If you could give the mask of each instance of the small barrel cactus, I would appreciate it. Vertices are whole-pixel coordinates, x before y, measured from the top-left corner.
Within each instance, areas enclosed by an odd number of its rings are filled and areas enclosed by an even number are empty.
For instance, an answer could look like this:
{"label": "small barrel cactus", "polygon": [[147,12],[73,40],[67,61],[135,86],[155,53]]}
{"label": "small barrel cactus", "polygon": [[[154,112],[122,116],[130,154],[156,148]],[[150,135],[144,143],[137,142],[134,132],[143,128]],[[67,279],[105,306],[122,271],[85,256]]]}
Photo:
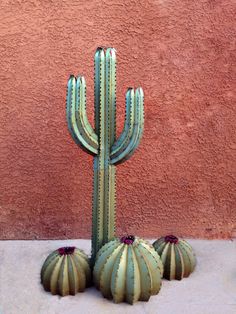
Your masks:
{"label": "small barrel cactus", "polygon": [[97,255],[93,274],[95,286],[100,289],[104,297],[112,299],[117,303],[124,301],[132,304],[136,301],[148,301],[151,295],[156,295],[159,291],[161,287],[161,280],[163,273],[163,266],[160,257],[149,243],[133,236],[127,236],[120,239],[118,238],[110,241],[101,248]]}
{"label": "small barrel cactus", "polygon": [[191,246],[184,240],[180,240],[176,237],[172,235],[165,236],[167,237],[162,237],[154,242],[153,245],[155,249],[160,256],[164,266],[164,273],[163,277],[169,280],[174,280],[172,279],[180,280],[184,277],[188,277],[193,271],[195,267],[196,263],[196,259],[193,251]]}
{"label": "small barrel cactus", "polygon": [[46,291],[50,291],[53,295],[58,294],[62,296],[70,295],[74,295],[78,292],[84,291],[86,287],[90,284],[91,278],[91,272],[89,264],[87,255],[82,251],[74,247],[63,247],[56,250],[49,255],[46,259],[43,265],[41,272],[41,282],[43,286]]}

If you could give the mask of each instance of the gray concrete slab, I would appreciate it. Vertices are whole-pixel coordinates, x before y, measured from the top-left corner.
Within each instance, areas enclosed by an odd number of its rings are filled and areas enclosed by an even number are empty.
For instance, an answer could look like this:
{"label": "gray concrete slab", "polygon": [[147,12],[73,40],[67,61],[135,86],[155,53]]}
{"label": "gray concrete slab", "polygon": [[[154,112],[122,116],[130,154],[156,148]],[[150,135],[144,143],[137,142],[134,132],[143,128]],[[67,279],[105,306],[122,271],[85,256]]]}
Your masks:
{"label": "gray concrete slab", "polygon": [[139,314],[208,314],[236,314],[236,241],[216,240],[211,241],[205,240],[188,240],[195,250],[198,262],[195,272],[188,278],[181,281],[170,281],[163,280],[163,285],[159,295],[151,297],[149,302],[139,302],[132,306],[126,303],[116,304],[103,298],[98,290],[91,288],[87,289],[84,293],[80,293],[75,296],[68,296],[64,297],[54,296],[44,291],[40,283],[40,269],[47,255],[53,250],[66,245],[74,245],[90,253],[90,240],[75,240],[61,241],[56,241],[0,241],[0,314],[7,314],[110,314],[128,314],[132,313]]}

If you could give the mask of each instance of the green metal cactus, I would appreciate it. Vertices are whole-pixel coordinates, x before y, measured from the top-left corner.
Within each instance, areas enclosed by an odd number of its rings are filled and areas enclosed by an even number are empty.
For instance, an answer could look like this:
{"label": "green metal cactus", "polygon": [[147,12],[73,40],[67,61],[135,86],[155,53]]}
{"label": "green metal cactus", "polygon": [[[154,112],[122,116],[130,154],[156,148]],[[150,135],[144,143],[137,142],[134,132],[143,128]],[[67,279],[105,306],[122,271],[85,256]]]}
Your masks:
{"label": "green metal cactus", "polygon": [[139,238],[135,238],[134,236],[127,236],[120,239],[113,239],[102,247],[98,252],[94,268],[93,275],[95,285],[102,293],[104,297],[114,300],[115,303],[119,303],[125,301],[131,304],[139,300],[142,301],[148,301],[151,295],[157,295],[161,287],[161,280],[163,273],[163,265],[159,256],[153,247],[147,242]]}
{"label": "green metal cactus", "polygon": [[163,277],[169,280],[174,280],[172,279],[180,280],[185,277],[188,277],[193,271],[196,265],[196,258],[193,251],[192,247],[184,240],[180,240],[176,237],[172,235],[168,235],[157,240],[153,243],[154,248],[160,256],[164,266],[164,273]]}
{"label": "green metal cactus", "polygon": [[41,282],[43,286],[46,291],[50,291],[53,295],[58,294],[62,296],[70,295],[74,295],[78,292],[81,292],[85,290],[85,288],[89,286],[91,282],[91,272],[87,255],[82,251],[74,247],[63,247],[56,250],[49,255],[46,259],[42,267],[41,272]]}
{"label": "green metal cactus", "polygon": [[123,131],[118,139],[116,137],[116,54],[115,49],[111,48],[104,49],[99,47],[95,54],[95,87],[94,91],[95,97],[94,101],[95,109],[95,129],[93,129],[88,120],[86,112],[86,84],[84,78],[71,76],[68,81],[67,104],[67,118],[69,130],[75,142],[84,150],[88,153],[94,156],[94,176],[92,238],[92,256],[91,260],[93,265],[96,255],[101,246],[113,238],[115,233],[115,209],[116,199],[115,176],[115,166],[127,160],[134,152],[138,145],[142,135],[144,119],[143,108],[144,96],[142,88],[133,89],[129,88],[126,94],[126,114],[125,123]]}

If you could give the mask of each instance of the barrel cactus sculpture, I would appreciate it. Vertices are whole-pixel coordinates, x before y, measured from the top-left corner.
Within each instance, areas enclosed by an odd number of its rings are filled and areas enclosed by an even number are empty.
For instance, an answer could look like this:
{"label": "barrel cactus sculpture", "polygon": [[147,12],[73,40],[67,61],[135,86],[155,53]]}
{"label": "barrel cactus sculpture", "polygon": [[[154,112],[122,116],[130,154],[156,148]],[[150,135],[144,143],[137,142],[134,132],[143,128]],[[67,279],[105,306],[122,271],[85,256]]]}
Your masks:
{"label": "barrel cactus sculpture", "polygon": [[172,279],[180,280],[184,277],[188,277],[193,271],[195,267],[196,263],[196,259],[193,251],[191,246],[184,240],[180,240],[176,237],[172,235],[168,235],[159,239],[153,243],[154,248],[160,256],[164,266],[164,273],[163,277],[169,280],[174,280]]}
{"label": "barrel cactus sculpture", "polygon": [[120,239],[117,238],[112,240],[103,246],[98,252],[93,273],[94,282],[97,288],[100,289],[104,297],[114,300],[115,304],[124,301],[132,304],[138,300],[143,301],[148,301],[151,295],[156,295],[159,291],[161,287],[161,280],[163,272],[163,266],[160,258],[152,246],[142,239],[136,238],[133,236],[128,236]]}
{"label": "barrel cactus sculpture", "polygon": [[143,109],[144,95],[141,88],[134,89],[129,88],[126,94],[126,115],[124,128],[119,138],[116,138],[116,54],[115,49],[111,48],[104,49],[99,47],[95,54],[95,83],[94,96],[95,114],[95,129],[93,129],[88,120],[86,112],[86,85],[84,77],[79,77],[76,79],[73,75],[69,78],[67,94],[67,117],[68,127],[74,141],[84,150],[88,153],[94,156],[94,176],[93,199],[92,246],[92,256],[91,261],[94,265],[96,254],[101,247],[103,245],[113,238],[115,234],[115,209],[116,199],[115,176],[115,166],[127,160],[134,152],[138,145],[142,135],[144,119]]}
{"label": "barrel cactus sculpture", "polygon": [[41,282],[43,286],[46,291],[50,291],[53,295],[58,294],[62,296],[70,295],[74,295],[78,292],[84,291],[86,287],[90,285],[91,281],[91,272],[87,255],[82,251],[74,247],[63,247],[56,250],[49,255],[45,261],[41,270]]}

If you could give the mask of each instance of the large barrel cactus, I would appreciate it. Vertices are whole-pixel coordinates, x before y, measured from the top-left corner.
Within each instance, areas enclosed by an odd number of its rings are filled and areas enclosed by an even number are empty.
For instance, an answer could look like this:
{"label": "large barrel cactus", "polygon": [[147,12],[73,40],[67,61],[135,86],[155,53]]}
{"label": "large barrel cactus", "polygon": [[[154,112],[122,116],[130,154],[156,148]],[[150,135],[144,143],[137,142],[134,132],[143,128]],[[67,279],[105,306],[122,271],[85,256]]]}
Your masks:
{"label": "large barrel cactus", "polygon": [[164,273],[163,277],[169,280],[174,280],[172,279],[180,280],[184,277],[188,277],[193,271],[195,267],[196,263],[196,259],[193,251],[191,246],[184,240],[180,240],[176,237],[172,235],[168,235],[159,239],[153,243],[154,248],[160,256],[164,266]]}
{"label": "large barrel cactus", "polygon": [[124,301],[132,304],[136,301],[148,301],[151,295],[156,295],[159,291],[161,287],[161,280],[163,272],[163,266],[159,256],[151,245],[147,242],[133,236],[129,236],[118,239],[112,240],[103,246],[99,251],[97,255],[93,273],[94,282],[97,288],[100,289],[104,297],[114,300],[115,304]]}
{"label": "large barrel cactus", "polygon": [[87,255],[82,251],[74,247],[63,247],[56,250],[49,255],[45,261],[42,268],[41,273],[41,282],[45,290],[49,291],[53,294],[58,294],[62,296],[70,295],[74,295],[78,292],[84,291],[86,287],[90,285],[91,279],[91,272],[89,264]]}
{"label": "large barrel cactus", "polygon": [[138,145],[142,135],[144,119],[143,110],[144,95],[141,88],[134,89],[130,87],[126,94],[126,117],[123,131],[118,139],[116,136],[116,51],[112,48],[98,48],[95,54],[95,81],[94,96],[95,118],[95,130],[89,123],[86,112],[86,85],[84,77],[75,78],[73,75],[69,78],[67,94],[67,117],[68,127],[72,137],[76,143],[85,151],[94,156],[93,212],[92,227],[92,264],[94,264],[96,254],[101,247],[115,236],[115,216],[116,196],[115,179],[116,165],[122,163],[131,157]]}

